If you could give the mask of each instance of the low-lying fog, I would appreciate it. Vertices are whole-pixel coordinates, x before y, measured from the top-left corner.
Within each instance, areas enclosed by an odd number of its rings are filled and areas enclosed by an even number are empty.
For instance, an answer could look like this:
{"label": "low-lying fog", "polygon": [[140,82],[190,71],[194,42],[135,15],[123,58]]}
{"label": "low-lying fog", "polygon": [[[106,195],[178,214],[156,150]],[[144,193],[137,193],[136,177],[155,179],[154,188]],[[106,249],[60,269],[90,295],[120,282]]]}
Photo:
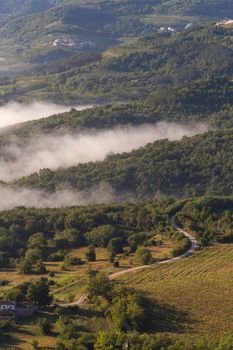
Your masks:
{"label": "low-lying fog", "polygon": [[67,167],[92,161],[102,160],[109,154],[127,152],[145,145],[150,142],[165,138],[172,140],[180,139],[185,135],[190,136],[204,131],[204,127],[200,125],[193,128],[172,123],[161,122],[154,125],[145,124],[140,126],[120,127],[110,130],[103,130],[97,131],[91,130],[74,134],[67,131],[60,135],[41,135],[28,140],[24,143],[16,146],[14,142],[1,149],[0,158],[0,180],[6,181],[10,181],[32,173],[44,168],[49,168],[53,170],[63,167]]}
{"label": "low-lying fog", "polygon": [[54,193],[49,194],[44,191],[33,190],[25,189],[16,189],[8,188],[0,186],[0,210],[8,210],[18,206],[31,207],[43,208],[56,207],[65,207],[77,205],[85,205],[95,203],[109,203],[115,201],[130,201],[133,197],[129,194],[125,194],[124,198],[116,193],[109,184],[102,184],[87,191],[80,192],[76,192],[67,189],[58,191]]}
{"label": "low-lying fog", "polygon": [[[160,122],[154,125],[145,124],[140,126],[124,126],[108,130],[88,130],[74,133],[67,130],[62,130],[59,134],[41,135],[22,141],[14,139],[13,141],[0,149],[0,180],[8,182],[30,174],[44,168],[57,169],[61,167],[67,167],[91,161],[103,160],[109,154],[127,152],[145,145],[150,142],[166,138],[170,140],[176,140],[181,138],[185,135],[190,136],[207,131],[207,127],[200,124],[195,126],[181,125],[173,123]],[[120,198],[109,185],[105,184],[104,188],[100,186],[87,192],[75,193],[69,190],[60,191],[53,194],[37,191],[33,191],[24,189],[20,190],[0,187],[0,197],[5,199],[0,201],[0,210],[7,209],[17,206],[54,207],[103,202],[108,202],[118,200],[129,200],[131,195]],[[17,103],[12,103],[0,108],[0,127],[27,121],[38,119],[58,113],[68,111],[71,107],[62,106],[51,103],[40,102],[36,102],[28,105],[21,105]],[[79,109],[89,108],[92,106],[80,106],[74,108]]]}
{"label": "low-lying fog", "polygon": [[[16,102],[12,102],[0,107],[0,127],[3,127],[15,124],[32,120],[36,120],[41,118],[50,116],[56,114],[65,112],[70,110],[73,107],[61,105],[55,104],[51,102],[35,102],[27,104],[21,104]],[[74,106],[77,110],[81,110],[93,107],[92,106],[84,105],[77,105],[79,106]]]}

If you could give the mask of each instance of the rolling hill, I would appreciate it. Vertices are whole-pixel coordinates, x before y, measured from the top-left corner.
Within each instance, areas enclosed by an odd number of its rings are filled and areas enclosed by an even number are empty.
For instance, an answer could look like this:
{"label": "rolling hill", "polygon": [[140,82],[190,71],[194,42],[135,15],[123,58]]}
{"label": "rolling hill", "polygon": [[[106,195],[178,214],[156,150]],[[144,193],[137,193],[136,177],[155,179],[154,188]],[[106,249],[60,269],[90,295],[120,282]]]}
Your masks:
{"label": "rolling hill", "polygon": [[[233,50],[233,26],[216,23],[233,15],[233,0],[1,0],[0,12],[0,118],[5,118],[0,129],[0,297],[7,304],[22,302],[40,306],[39,313],[16,322],[0,321],[0,343],[3,349],[14,349],[92,350],[121,349],[144,350],[233,350],[233,301],[232,296],[233,274]],[[45,111],[69,110],[63,104],[68,106],[91,105],[95,107],[80,111],[70,107],[70,111],[39,119]],[[14,316],[6,307],[2,315]],[[11,125],[16,120],[31,120]],[[56,107],[51,101],[60,103]]]}
{"label": "rolling hill", "polygon": [[[231,296],[232,286],[232,263],[233,245],[228,245],[218,245],[199,252],[191,258],[177,262],[176,264],[165,265],[148,270],[135,273],[121,278],[121,281],[131,287],[141,291],[165,307],[160,310],[154,310],[151,317],[154,321],[151,326],[155,328],[159,332],[172,335],[175,339],[179,341],[178,349],[182,346],[182,342],[188,339],[192,344],[192,338],[204,341],[197,344],[197,349],[208,349],[207,339],[214,339],[221,335],[232,334],[233,328],[233,320],[231,310],[232,300]],[[218,349],[218,347],[211,347],[209,349]]]}
{"label": "rolling hill", "polygon": [[181,86],[195,81],[232,78],[232,62],[233,50],[232,39],[233,33],[232,29],[214,25],[205,26],[189,29],[181,33],[174,35],[162,32],[139,40],[133,43],[108,49],[102,53],[84,54],[79,57],[75,55],[67,61],[63,60],[54,65],[47,65],[33,76],[27,76],[1,84],[1,99],[2,103],[12,98],[20,100],[41,99],[45,98],[60,101],[100,101],[98,102],[136,100],[148,97],[152,92],[167,86]]}
{"label": "rolling hill", "polygon": [[23,15],[41,12],[49,9],[55,5],[65,1],[66,0],[2,0],[1,3],[0,13],[4,14],[8,14],[16,16],[17,15]]}
{"label": "rolling hill", "polygon": [[158,5],[158,9],[160,9],[162,13],[173,13],[187,15],[198,16],[202,16],[220,18],[218,17],[228,18],[233,16],[233,10],[231,0],[205,0],[201,1],[197,0],[182,1],[176,0],[169,0],[167,1],[161,1]]}
{"label": "rolling hill", "polygon": [[206,194],[225,195],[233,194],[232,161],[233,134],[231,129],[227,131],[221,131],[211,132],[189,138],[184,138],[180,141],[169,142],[168,140],[157,141],[137,150],[119,155],[108,156],[104,161],[100,162],[82,164],[69,168],[52,171],[48,169],[44,169],[27,177],[22,178],[15,183],[18,186],[51,191],[61,188],[65,185],[77,191],[82,191],[89,190],[103,183],[107,183],[112,187],[116,194],[121,195],[125,198],[141,199],[152,198],[156,196],[164,195],[178,197],[202,196]]}
{"label": "rolling hill", "polygon": [[[11,74],[22,72],[39,65],[65,58],[81,51],[94,50],[101,51],[117,42],[126,42],[136,37],[140,37],[158,32],[161,27],[167,28],[171,26],[177,31],[183,30],[187,25],[211,21],[215,18],[223,18],[231,16],[231,6],[229,1],[213,1],[207,0],[203,3],[195,1],[190,2],[182,1],[161,1],[153,0],[141,1],[129,0],[125,1],[81,0],[76,1],[68,0],[49,0],[43,1],[37,0],[3,0],[0,12],[0,54],[2,59],[0,67],[5,74],[11,70]],[[56,39],[62,44],[57,47],[52,45]],[[69,47],[68,42],[73,44]]]}

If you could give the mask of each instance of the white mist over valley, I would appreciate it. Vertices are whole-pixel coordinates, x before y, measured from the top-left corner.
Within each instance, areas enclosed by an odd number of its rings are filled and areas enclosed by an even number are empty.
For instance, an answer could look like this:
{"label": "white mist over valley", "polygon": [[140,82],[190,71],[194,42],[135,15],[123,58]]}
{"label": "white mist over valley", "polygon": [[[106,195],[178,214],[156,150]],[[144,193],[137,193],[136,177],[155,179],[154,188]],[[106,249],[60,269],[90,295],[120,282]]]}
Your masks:
{"label": "white mist over valley", "polygon": [[22,104],[17,102],[12,102],[0,107],[0,127],[3,127],[20,123],[33,120],[37,120],[46,117],[56,114],[65,112],[69,111],[73,107],[78,110],[86,109],[93,107],[90,105],[86,105],[68,106],[56,104],[51,102],[47,102],[43,101],[44,102],[34,102],[26,104]]}
{"label": "white mist over valley", "polygon": [[[90,129],[83,131],[79,131],[61,130],[57,133],[45,135],[38,135],[24,139],[14,138],[0,149],[0,180],[6,182],[12,181],[39,171],[40,169],[47,168],[54,170],[61,168],[65,168],[87,162],[104,160],[110,154],[128,152],[160,139],[178,140],[185,136],[191,136],[205,132],[208,129],[206,125],[198,124],[194,126],[188,125],[182,125],[175,123],[160,122],[155,124],[145,124],[138,126],[119,126],[113,129],[101,130]],[[0,209],[9,209],[16,206],[55,207],[82,204],[114,201],[119,199],[118,196],[108,184],[104,184],[104,190],[101,186],[82,193],[74,192],[68,189],[51,194],[43,192],[24,189],[12,189],[8,187],[0,187],[0,198],[5,198],[0,203]],[[29,120],[33,120],[59,113],[69,110],[71,108],[51,103],[37,102],[28,105],[21,105],[17,103],[12,103],[0,108],[0,125],[3,126],[11,125]],[[90,108],[90,106],[80,106],[76,109]]]}
{"label": "white mist over valley", "polygon": [[171,140],[176,140],[181,138],[185,135],[190,136],[201,132],[205,129],[202,125],[192,128],[172,123],[161,122],[154,125],[145,125],[115,128],[111,130],[99,130],[101,131],[92,130],[76,133],[65,132],[61,135],[42,135],[34,137],[20,144],[13,142],[1,149],[0,160],[0,180],[7,182],[38,171],[44,168],[49,168],[54,170],[93,161],[102,161],[108,154],[128,152],[154,141],[165,138]]}
{"label": "white mist over valley", "polygon": [[124,197],[124,199],[116,193],[112,187],[108,184],[102,184],[87,191],[77,192],[67,189],[57,191],[53,193],[47,193],[46,191],[32,190],[23,188],[21,189],[11,188],[0,186],[0,210],[8,210],[18,206],[31,207],[41,208],[64,207],[79,205],[85,205],[95,203],[109,203],[115,201],[119,201],[126,200],[130,200],[131,198],[129,194],[124,194],[128,197]]}

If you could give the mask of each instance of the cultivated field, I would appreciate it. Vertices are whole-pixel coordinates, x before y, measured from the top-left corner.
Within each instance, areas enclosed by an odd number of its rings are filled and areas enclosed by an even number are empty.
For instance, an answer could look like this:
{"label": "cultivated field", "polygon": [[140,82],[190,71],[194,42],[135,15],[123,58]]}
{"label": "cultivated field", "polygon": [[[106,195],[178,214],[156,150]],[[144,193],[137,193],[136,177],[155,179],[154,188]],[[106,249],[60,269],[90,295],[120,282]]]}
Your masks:
{"label": "cultivated field", "polygon": [[[185,336],[193,337],[206,336],[215,336],[233,333],[233,244],[227,245],[218,245],[196,253],[194,256],[167,265],[155,267],[155,268],[122,277],[121,281],[132,287],[143,291],[160,305],[154,309],[154,321],[151,325],[151,331],[159,331],[168,332],[179,338]],[[161,305],[165,306],[159,312]]]}

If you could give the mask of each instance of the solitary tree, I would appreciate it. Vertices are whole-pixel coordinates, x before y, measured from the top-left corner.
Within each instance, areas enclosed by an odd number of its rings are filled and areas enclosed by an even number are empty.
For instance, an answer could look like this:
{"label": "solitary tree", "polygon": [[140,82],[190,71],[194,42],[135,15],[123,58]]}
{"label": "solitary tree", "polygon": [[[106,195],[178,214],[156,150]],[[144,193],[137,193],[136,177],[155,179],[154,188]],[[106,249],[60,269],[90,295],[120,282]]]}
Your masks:
{"label": "solitary tree", "polygon": [[90,262],[96,261],[96,254],[95,249],[93,245],[89,246],[87,251],[86,254],[86,259]]}
{"label": "solitary tree", "polygon": [[40,274],[45,274],[47,272],[46,267],[43,263],[42,260],[38,260],[35,265],[35,273]]}
{"label": "solitary tree", "polygon": [[8,267],[9,265],[9,257],[7,252],[0,251],[0,267],[3,268]]}
{"label": "solitary tree", "polygon": [[38,321],[38,324],[40,328],[42,334],[44,335],[48,335],[50,334],[52,329],[52,325],[50,321],[48,319],[44,318],[40,318]]}
{"label": "solitary tree", "polygon": [[146,249],[138,248],[136,252],[136,257],[139,262],[143,265],[147,265],[151,263],[153,259],[152,256],[151,252],[150,251]]}
{"label": "solitary tree", "polygon": [[26,299],[31,302],[39,306],[45,306],[50,304],[52,300],[52,299],[49,292],[49,284],[47,279],[43,278],[36,280],[31,282],[27,290]]}
{"label": "solitary tree", "polygon": [[20,274],[25,275],[23,274],[28,274],[32,273],[32,264],[26,259],[22,259],[19,264],[19,266],[18,270]]}
{"label": "solitary tree", "polygon": [[110,255],[115,255],[123,252],[123,243],[122,239],[118,238],[115,238],[111,239],[108,245],[108,248]]}

